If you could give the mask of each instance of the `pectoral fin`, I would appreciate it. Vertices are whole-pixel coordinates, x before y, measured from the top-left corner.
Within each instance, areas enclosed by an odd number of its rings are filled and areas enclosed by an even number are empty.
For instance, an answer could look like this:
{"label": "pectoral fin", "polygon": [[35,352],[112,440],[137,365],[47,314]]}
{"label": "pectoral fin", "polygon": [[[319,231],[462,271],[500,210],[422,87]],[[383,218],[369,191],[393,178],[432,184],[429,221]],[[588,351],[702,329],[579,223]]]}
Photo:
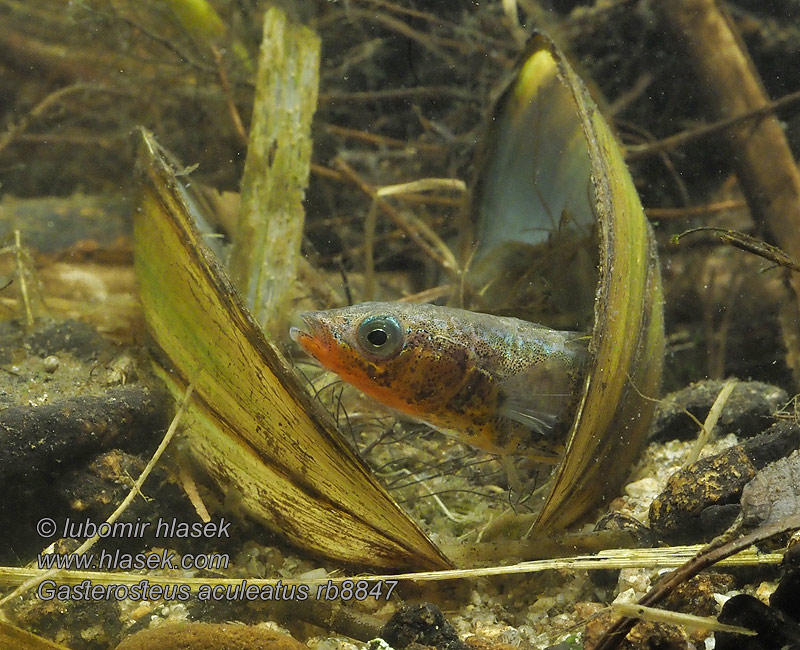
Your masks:
{"label": "pectoral fin", "polygon": [[574,364],[567,358],[555,357],[534,364],[504,380],[500,387],[501,400],[499,414],[523,425],[544,437],[550,437],[559,432],[568,408],[574,399],[577,370]]}

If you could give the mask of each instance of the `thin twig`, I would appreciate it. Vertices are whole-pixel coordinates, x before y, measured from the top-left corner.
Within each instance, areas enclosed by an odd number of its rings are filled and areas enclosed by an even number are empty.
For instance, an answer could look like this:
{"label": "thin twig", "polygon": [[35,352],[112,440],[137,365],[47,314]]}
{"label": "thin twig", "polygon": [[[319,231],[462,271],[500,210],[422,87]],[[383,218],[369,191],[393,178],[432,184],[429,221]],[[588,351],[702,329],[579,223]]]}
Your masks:
{"label": "thin twig", "polygon": [[115,10],[118,18],[132,28],[138,31],[149,39],[175,54],[181,61],[204,72],[213,73],[213,68],[196,59],[177,47],[173,40],[166,38],[154,33],[139,23]]}
{"label": "thin twig", "polygon": [[56,104],[64,98],[72,94],[85,91],[98,92],[111,92],[108,88],[96,84],[76,83],[51,92],[39,102],[25,115],[18,120],[16,124],[12,124],[6,132],[0,138],[0,153],[12,142],[16,135],[26,130],[34,120],[42,115],[51,107]]}
{"label": "thin twig", "polygon": [[403,36],[417,43],[422,47],[438,57],[448,65],[455,66],[456,62],[451,55],[444,51],[443,48],[450,48],[463,55],[474,54],[474,49],[471,44],[457,40],[441,37],[414,29],[407,23],[381,12],[356,9],[351,9],[347,12],[349,16],[377,23],[387,29]]}
{"label": "thin twig", "polygon": [[726,130],[743,122],[768,115],[779,109],[800,101],[800,91],[796,91],[753,110],[722,120],[678,133],[663,139],[641,145],[634,145],[626,148],[626,160],[631,161],[674,149],[696,139],[700,139]]}
{"label": "thin twig", "polygon": [[374,299],[376,286],[374,260],[374,242],[377,223],[377,205],[378,199],[377,196],[371,201],[370,206],[364,221],[364,301],[370,301]]}
{"label": "thin twig", "polygon": [[368,4],[381,7],[400,15],[422,20],[438,30],[448,28],[465,42],[469,42],[476,52],[489,54],[496,58],[502,58],[505,64],[511,66],[513,62],[498,54],[498,50],[510,50],[510,43],[493,36],[486,32],[478,29],[465,29],[465,25],[446,20],[442,15],[437,15],[406,7],[384,0],[359,0]]}
{"label": "thin twig", "polygon": [[414,86],[416,87],[378,90],[372,91],[332,91],[324,93],[320,93],[318,97],[320,104],[328,104],[344,102],[365,102],[382,101],[435,96],[449,96],[457,99],[474,100],[474,95],[460,87],[448,86]]}
{"label": "thin twig", "polygon": [[421,192],[435,190],[439,190],[454,191],[464,193],[468,190],[463,180],[452,178],[424,178],[418,180],[394,185],[382,186],[376,189],[377,195],[381,197],[388,196],[401,195],[413,192]]}
{"label": "thin twig", "polygon": [[616,98],[608,107],[606,114],[609,117],[613,117],[626,109],[631,104],[640,97],[653,80],[653,75],[648,72],[644,72],[636,81],[633,86]]}
{"label": "thin twig", "polygon": [[23,261],[23,257],[21,239],[21,235],[19,229],[14,229],[15,250],[15,254],[17,266],[17,271],[20,284],[20,292],[24,308],[26,319],[26,324],[29,329],[33,327],[34,321],[27,286],[27,282],[25,274],[25,266]]}
{"label": "thin twig", "polygon": [[452,292],[452,286],[448,284],[437,286],[406,296],[401,297],[396,301],[400,302],[421,303],[426,303],[448,295]]}
{"label": "thin twig", "polygon": [[709,412],[696,440],[689,453],[683,465],[684,468],[696,461],[699,457],[700,453],[707,442],[731,394],[737,383],[735,379],[729,379],[723,386]]}
{"label": "thin twig", "polygon": [[356,129],[348,128],[333,124],[326,124],[325,129],[333,134],[348,138],[355,139],[376,146],[405,149],[419,151],[425,151],[444,152],[449,148],[441,144],[412,142]]}
{"label": "thin twig", "polygon": [[434,260],[448,272],[455,272],[458,268],[457,262],[449,248],[429,226],[412,215],[405,216],[387,202],[378,196],[376,188],[366,182],[341,158],[336,161],[337,166],[341,172],[363,192],[376,202],[377,206],[402,230]]}
{"label": "thin twig", "polygon": [[[718,540],[714,540],[693,558],[661,579],[637,604],[651,607],[662,601],[678,586],[707,568],[751,546],[783,533],[800,528],[800,515],[795,515],[775,524],[763,527],[747,535],[742,536],[734,540],[720,544]],[[619,620],[610,627],[596,646],[594,650],[616,650],[637,620],[625,617]]]}
{"label": "thin twig", "polygon": [[439,195],[434,195],[418,193],[406,193],[397,196],[396,198],[404,202],[408,203],[439,206],[455,208],[462,208],[464,203],[463,198],[457,198]]}
{"label": "thin twig", "polygon": [[698,227],[673,236],[672,240],[675,244],[687,235],[701,232],[714,234],[722,243],[730,245],[768,260],[778,265],[800,273],[800,263],[779,248],[749,235],[735,230],[716,227]]}
{"label": "thin twig", "polygon": [[630,603],[613,603],[610,608],[619,614],[651,622],[658,622],[681,626],[694,630],[719,631],[740,634],[746,636],[758,636],[757,632],[748,628],[720,623],[716,618],[696,615],[642,606]]}
{"label": "thin twig", "polygon": [[341,172],[312,162],[310,168],[311,173],[320,177],[340,181],[344,181],[345,177]]}
{"label": "thin twig", "polygon": [[243,145],[247,148],[248,142],[248,136],[239,112],[234,101],[225,64],[220,50],[213,44],[211,50],[216,63],[218,76],[223,92],[226,98],[226,102],[234,129]]}

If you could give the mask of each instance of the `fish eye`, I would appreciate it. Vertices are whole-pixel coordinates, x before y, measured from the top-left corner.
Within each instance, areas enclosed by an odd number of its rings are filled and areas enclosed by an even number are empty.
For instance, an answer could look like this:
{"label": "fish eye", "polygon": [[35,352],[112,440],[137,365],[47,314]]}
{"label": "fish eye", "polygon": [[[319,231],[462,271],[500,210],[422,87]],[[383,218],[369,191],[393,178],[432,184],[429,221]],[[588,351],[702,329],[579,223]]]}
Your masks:
{"label": "fish eye", "polygon": [[403,331],[397,320],[391,316],[385,315],[368,317],[360,324],[357,333],[357,338],[360,345],[370,353],[383,358],[388,358],[399,350],[403,342]]}

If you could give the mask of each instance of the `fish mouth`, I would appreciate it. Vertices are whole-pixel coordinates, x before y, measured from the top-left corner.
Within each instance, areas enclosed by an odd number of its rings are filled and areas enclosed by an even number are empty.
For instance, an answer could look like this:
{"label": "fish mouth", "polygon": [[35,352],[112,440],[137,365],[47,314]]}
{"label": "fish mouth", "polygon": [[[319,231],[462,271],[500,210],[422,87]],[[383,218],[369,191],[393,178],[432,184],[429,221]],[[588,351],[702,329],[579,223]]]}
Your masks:
{"label": "fish mouth", "polygon": [[294,341],[302,346],[305,340],[311,337],[310,334],[296,327],[291,327],[289,331],[290,338]]}
{"label": "fish mouth", "polygon": [[305,330],[297,327],[291,327],[289,331],[290,337],[308,354],[318,359],[321,351],[327,347],[326,342],[327,338],[323,330],[320,326],[319,319],[315,317],[315,312],[306,312],[299,315],[305,326]]}

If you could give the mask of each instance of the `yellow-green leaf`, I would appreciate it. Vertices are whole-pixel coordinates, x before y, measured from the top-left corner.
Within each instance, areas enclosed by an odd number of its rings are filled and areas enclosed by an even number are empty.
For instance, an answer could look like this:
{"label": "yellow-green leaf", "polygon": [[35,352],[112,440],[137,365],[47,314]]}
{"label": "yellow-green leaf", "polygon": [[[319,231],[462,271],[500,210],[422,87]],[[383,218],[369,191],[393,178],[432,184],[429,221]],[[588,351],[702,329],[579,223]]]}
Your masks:
{"label": "yellow-green leaf", "polygon": [[447,567],[449,562],[395,503],[345,443],[330,418],[306,393],[280,352],[261,332],[193,222],[189,196],[150,134],[142,130],[140,160],[144,178],[142,205],[135,218],[135,263],[148,329],[156,347],[159,373],[176,397],[192,382],[195,392],[186,416],[188,448],[219,486],[249,513],[304,549],[348,564],[396,569]]}
{"label": "yellow-green leaf", "polygon": [[606,122],[565,58],[545,35],[533,36],[515,77],[496,105],[482,160],[472,208],[475,231],[473,265],[467,279],[476,303],[485,309],[513,315],[562,329],[592,329],[586,375],[563,457],[554,472],[550,490],[535,526],[541,531],[567,526],[605,499],[613,497],[642,449],[660,383],[664,341],[661,284],[655,241],[619,147]]}

